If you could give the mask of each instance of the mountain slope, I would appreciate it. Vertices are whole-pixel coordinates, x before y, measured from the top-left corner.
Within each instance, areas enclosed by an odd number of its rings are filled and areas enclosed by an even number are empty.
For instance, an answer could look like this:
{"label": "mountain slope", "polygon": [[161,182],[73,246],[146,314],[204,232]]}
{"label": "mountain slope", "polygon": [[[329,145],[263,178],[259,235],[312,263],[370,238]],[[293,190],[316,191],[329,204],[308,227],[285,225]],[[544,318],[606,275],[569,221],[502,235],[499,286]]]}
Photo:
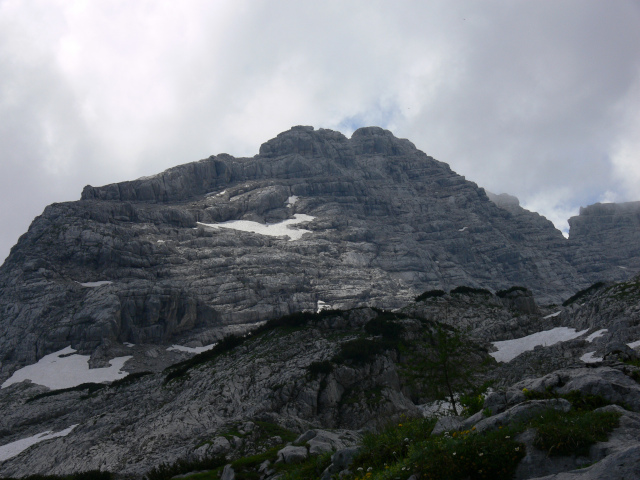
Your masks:
{"label": "mountain slope", "polygon": [[[501,289],[516,284],[529,287],[542,302],[558,302],[587,284],[568,260],[568,243],[549,221],[529,212],[514,214],[493,204],[481,188],[415,148],[411,143],[377,127],[358,129],[349,139],[337,132],[309,127],[295,127],[264,144],[256,157],[237,159],[225,154],[173,168],[152,177],[100,187],[85,187],[81,201],[50,205],[19,240],[0,271],[0,356],[3,379],[19,364],[32,363],[44,355],[71,345],[85,354],[106,343],[166,343],[197,338],[206,342],[214,337],[206,332],[227,324],[252,322],[325,305],[343,308],[365,305],[396,308],[426,289],[467,285]],[[302,222],[293,227],[305,229],[287,237],[238,231],[239,223],[218,226],[218,222],[245,220],[244,228],[283,234],[283,220]]]}

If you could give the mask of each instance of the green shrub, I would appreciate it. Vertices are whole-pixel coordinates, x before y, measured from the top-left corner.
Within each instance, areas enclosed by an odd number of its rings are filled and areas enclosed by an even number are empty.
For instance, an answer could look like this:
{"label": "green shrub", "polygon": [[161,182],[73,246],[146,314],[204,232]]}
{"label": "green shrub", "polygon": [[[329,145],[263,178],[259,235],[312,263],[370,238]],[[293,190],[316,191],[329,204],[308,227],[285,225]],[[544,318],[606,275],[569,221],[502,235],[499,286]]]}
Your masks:
{"label": "green shrub", "polygon": [[[165,385],[172,380],[180,378],[186,375],[189,370],[195,367],[208,362],[244,343],[249,338],[246,336],[239,336],[231,334],[225,337],[217,343],[214,348],[196,355],[189,359],[170,366],[165,369],[166,375],[164,382]],[[265,324],[250,332],[249,335],[254,336],[259,335],[280,328],[300,328],[311,323],[315,323],[325,318],[343,314],[343,310],[323,310],[317,313],[309,312],[298,312],[288,315],[267,321]]]}
{"label": "green shrub", "polygon": [[410,442],[418,442],[430,438],[432,430],[436,423],[436,418],[418,418],[416,419],[404,419],[397,423],[388,424],[377,432],[367,432],[363,436],[359,453],[354,459],[351,470],[356,471],[360,466],[365,470],[371,467],[376,470],[384,470],[385,465],[389,465],[405,457],[408,453]]}
{"label": "green shrub", "polygon": [[605,283],[600,281],[593,284],[587,288],[579,291],[561,304],[566,307],[566,306],[570,305],[580,299],[593,293],[606,285]]}
{"label": "green shrub", "polygon": [[477,288],[466,286],[458,286],[449,293],[454,294],[479,294],[493,296],[493,294],[489,290],[481,288]]}
{"label": "green shrub", "polygon": [[332,452],[328,452],[323,454],[311,457],[306,461],[298,465],[284,466],[289,468],[283,472],[284,476],[284,480],[300,480],[319,479],[324,471],[331,463],[331,458]]}
{"label": "green shrub", "polygon": [[511,293],[518,291],[526,292],[529,290],[525,287],[519,286],[513,286],[508,289],[504,290],[500,290],[496,292],[496,296],[503,298],[505,297]]}
{"label": "green shrub", "polygon": [[200,460],[192,459],[179,459],[172,463],[163,463],[149,470],[144,477],[145,480],[168,480],[175,476],[200,470],[212,470],[223,466],[228,463],[224,456],[212,456]]}
{"label": "green shrub", "polygon": [[28,399],[26,403],[32,402],[36,400],[52,396],[60,395],[65,393],[77,391],[87,391],[87,395],[89,395],[108,386],[107,384],[97,383],[84,383],[73,387],[62,389],[52,390],[38,394]]}
{"label": "green shrub", "polygon": [[334,369],[334,365],[328,360],[323,361],[317,361],[310,364],[307,369],[312,377],[315,378],[320,375],[326,375],[331,373]]}
{"label": "green shrub", "polygon": [[164,381],[165,384],[172,380],[183,376],[191,369],[199,365],[209,362],[222,354],[232,350],[236,347],[240,345],[245,341],[244,337],[233,335],[228,335],[218,342],[212,349],[202,352],[187,360],[170,366],[164,370],[168,373]]}
{"label": "green shrub", "polygon": [[365,364],[370,362],[374,359],[376,355],[380,354],[389,349],[395,347],[387,342],[360,338],[349,341],[342,344],[339,352],[333,357],[332,361],[338,364],[342,364],[348,361],[358,364]]}
{"label": "green shrub", "polygon": [[379,316],[373,319],[366,324],[364,328],[366,332],[372,335],[380,335],[389,340],[399,340],[404,330],[404,326],[394,321],[396,319],[388,316],[379,315]]}
{"label": "green shrub", "polygon": [[152,374],[152,372],[148,371],[139,372],[130,374],[121,379],[112,382],[109,386],[112,388],[117,388],[127,386],[132,384],[139,379]]}
{"label": "green shrub", "polygon": [[435,298],[440,297],[446,295],[446,292],[442,290],[436,289],[434,290],[430,290],[426,291],[419,295],[415,297],[414,301],[416,302],[420,302],[426,300],[430,298]]}
{"label": "green shrub", "polygon": [[579,411],[590,411],[612,404],[602,396],[583,393],[577,390],[573,390],[566,394],[560,395],[548,387],[545,391],[541,392],[524,389],[523,392],[528,400],[554,399],[561,398],[565,399],[571,403],[573,409]]}
{"label": "green shrub", "polygon": [[574,411],[566,413],[551,409],[532,421],[532,426],[538,430],[534,441],[535,446],[553,456],[576,455],[588,456],[590,446],[601,441],[606,441],[610,432],[618,426],[620,414],[613,412],[580,412]]}

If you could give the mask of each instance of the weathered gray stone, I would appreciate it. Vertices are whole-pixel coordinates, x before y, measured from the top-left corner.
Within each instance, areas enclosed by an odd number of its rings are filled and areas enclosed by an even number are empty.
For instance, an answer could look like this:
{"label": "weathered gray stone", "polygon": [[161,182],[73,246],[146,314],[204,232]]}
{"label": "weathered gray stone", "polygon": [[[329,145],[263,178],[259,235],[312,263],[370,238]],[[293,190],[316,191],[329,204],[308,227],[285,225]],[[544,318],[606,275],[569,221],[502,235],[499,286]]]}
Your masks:
{"label": "weathered gray stone", "polygon": [[220,479],[221,480],[235,480],[235,474],[234,470],[230,464],[227,464],[223,469]]}
{"label": "weathered gray stone", "polygon": [[524,402],[496,415],[483,419],[475,425],[475,430],[479,433],[485,431],[495,430],[502,426],[505,426],[513,422],[524,421],[528,420],[537,414],[545,410],[552,408],[566,412],[570,410],[571,405],[566,399],[552,399],[548,400],[535,400]]}
{"label": "weathered gray stone", "polygon": [[432,435],[438,435],[444,432],[451,432],[463,429],[462,428],[465,420],[461,417],[449,416],[445,416],[439,418],[437,422],[432,431]]}
{"label": "weathered gray stone", "polygon": [[309,455],[306,447],[304,447],[289,445],[278,451],[278,458],[277,462],[283,462],[286,464],[291,464],[300,463],[307,459]]}

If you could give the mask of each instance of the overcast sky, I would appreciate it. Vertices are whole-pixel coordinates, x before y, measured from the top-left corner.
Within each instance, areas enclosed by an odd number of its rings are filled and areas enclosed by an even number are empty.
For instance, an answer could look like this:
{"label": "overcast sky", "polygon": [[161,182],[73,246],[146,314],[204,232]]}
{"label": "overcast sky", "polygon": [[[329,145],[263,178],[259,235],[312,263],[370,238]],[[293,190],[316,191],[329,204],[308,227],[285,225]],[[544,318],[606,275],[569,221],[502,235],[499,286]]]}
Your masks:
{"label": "overcast sky", "polygon": [[237,156],[254,156],[262,143],[296,124],[335,129],[349,135],[360,126],[378,125],[412,141],[419,148],[491,192],[518,195],[522,205],[544,215],[566,232],[567,218],[578,213],[578,208],[595,202],[640,200],[640,2],[631,0],[521,1],[293,1],[25,0],[0,0],[0,262],[33,220],[50,203],[79,199],[84,184],[102,185],[156,173],[170,167],[224,152]]}

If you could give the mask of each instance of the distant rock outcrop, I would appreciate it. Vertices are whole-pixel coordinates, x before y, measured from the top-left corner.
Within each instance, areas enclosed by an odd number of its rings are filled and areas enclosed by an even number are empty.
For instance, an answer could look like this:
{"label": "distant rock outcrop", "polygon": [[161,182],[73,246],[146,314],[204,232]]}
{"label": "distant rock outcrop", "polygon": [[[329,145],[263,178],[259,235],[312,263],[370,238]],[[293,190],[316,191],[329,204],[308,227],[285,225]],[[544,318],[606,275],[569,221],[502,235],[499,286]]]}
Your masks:
{"label": "distant rock outcrop", "polygon": [[603,204],[598,203],[581,209],[579,215],[569,218],[570,231],[569,242],[571,246],[571,255],[570,260],[580,273],[591,282],[606,280],[615,281],[623,280],[640,271],[640,202],[616,203]]}

